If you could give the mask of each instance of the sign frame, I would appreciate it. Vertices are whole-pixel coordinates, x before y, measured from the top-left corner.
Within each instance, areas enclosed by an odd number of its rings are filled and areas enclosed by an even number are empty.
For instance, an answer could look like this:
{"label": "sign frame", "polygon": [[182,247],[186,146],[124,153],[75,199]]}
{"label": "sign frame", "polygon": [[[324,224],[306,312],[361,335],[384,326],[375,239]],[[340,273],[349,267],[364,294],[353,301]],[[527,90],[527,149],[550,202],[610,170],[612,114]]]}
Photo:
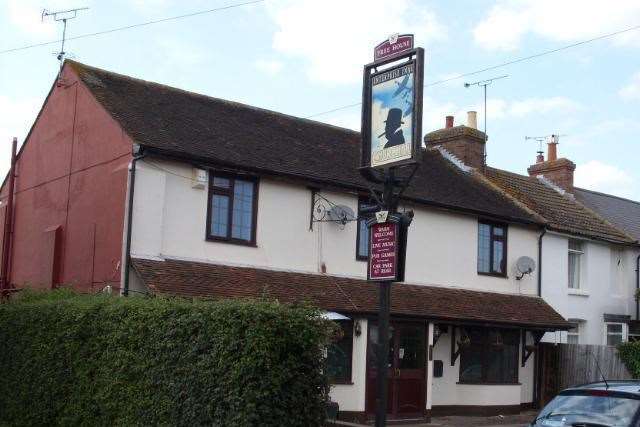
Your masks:
{"label": "sign frame", "polygon": [[[408,225],[403,220],[402,215],[389,213],[387,221],[379,223],[375,217],[368,219],[366,223],[370,230],[368,243],[369,255],[367,259],[367,280],[374,282],[400,282],[404,281],[405,266],[406,258],[406,251],[407,231]],[[372,244],[373,234],[372,227],[378,224],[390,224],[395,226],[396,243],[395,246],[395,275],[382,278],[375,278],[371,277],[371,266]]]}
{"label": "sign frame", "polygon": [[[363,81],[361,133],[362,140],[361,147],[361,164],[360,169],[388,169],[396,166],[416,164],[422,142],[422,124],[424,72],[424,48],[414,48],[401,54],[388,57],[382,60],[365,65],[363,75]],[[372,80],[374,76],[409,64],[413,64],[414,83],[413,81],[412,128],[411,157],[375,166],[371,166],[371,154],[372,94]],[[378,70],[383,66],[392,64],[391,66]]]}

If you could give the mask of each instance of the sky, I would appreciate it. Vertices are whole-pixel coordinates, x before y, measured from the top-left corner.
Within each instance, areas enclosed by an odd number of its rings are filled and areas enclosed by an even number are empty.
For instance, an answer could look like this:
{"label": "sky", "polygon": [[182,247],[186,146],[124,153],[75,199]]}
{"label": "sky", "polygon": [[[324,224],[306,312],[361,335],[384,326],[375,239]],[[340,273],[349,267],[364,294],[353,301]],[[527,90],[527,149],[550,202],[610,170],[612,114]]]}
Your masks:
{"label": "sky", "polygon": [[[560,134],[559,155],[576,162],[575,185],[640,201],[640,29],[497,69],[443,83],[439,81],[634,26],[640,26],[640,0],[595,1],[591,0],[393,0],[267,0],[257,3],[67,42],[66,49],[72,59],[97,67],[213,96],[359,130],[362,67],[373,60],[373,47],[393,33],[414,33],[416,45],[426,49],[423,133],[444,127],[445,115],[454,115],[456,124],[466,124],[466,111],[477,110],[479,127],[483,127],[483,90],[475,85],[465,89],[464,84],[508,74],[488,87],[487,148],[489,165],[524,174],[535,159],[538,144],[524,137]],[[249,1],[237,0],[0,0],[0,51],[61,38],[61,23],[40,16],[44,8],[51,11],[79,7],[90,7],[69,23],[67,35],[71,37]],[[0,174],[7,174],[12,136],[23,142],[56,76],[58,43],[0,54]],[[353,106],[324,114],[317,114],[349,105]]]}

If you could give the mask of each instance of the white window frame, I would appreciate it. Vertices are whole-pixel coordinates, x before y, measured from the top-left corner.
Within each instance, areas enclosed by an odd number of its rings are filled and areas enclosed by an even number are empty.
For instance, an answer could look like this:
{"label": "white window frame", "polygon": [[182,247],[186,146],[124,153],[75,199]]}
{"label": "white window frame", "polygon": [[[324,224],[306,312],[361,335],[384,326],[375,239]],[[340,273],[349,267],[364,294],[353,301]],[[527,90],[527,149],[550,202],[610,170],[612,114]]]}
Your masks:
{"label": "white window frame", "polygon": [[[569,344],[580,344],[581,342],[581,328],[582,330],[581,324],[582,322],[573,321],[575,322],[570,322],[575,327],[571,328],[573,329],[567,330],[567,336],[566,343]],[[571,336],[575,336],[578,342],[572,343],[569,342],[569,337]]]}
{"label": "white window frame", "polygon": [[[628,324],[621,322],[604,322],[604,345],[609,346],[608,339],[609,335],[621,335],[621,342],[628,342]],[[621,325],[621,333],[608,333],[608,325]]]}
{"label": "white window frame", "polygon": [[[583,260],[585,252],[584,249],[584,241],[576,239],[569,239],[568,243],[567,270],[568,289],[573,290],[579,290],[583,289],[582,284]],[[570,277],[571,277],[569,257],[573,255],[576,256],[577,267],[577,274],[573,275],[574,283],[571,283]],[[575,242],[580,244],[581,250],[572,249],[570,248],[571,242]]]}

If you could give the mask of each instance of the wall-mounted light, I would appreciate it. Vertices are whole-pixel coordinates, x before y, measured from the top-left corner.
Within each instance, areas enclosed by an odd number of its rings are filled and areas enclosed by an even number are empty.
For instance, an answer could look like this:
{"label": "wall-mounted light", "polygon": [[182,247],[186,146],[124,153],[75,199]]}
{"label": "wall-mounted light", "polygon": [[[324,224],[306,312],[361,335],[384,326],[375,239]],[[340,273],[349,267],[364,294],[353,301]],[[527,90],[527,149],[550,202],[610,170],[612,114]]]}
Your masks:
{"label": "wall-mounted light", "polygon": [[356,337],[362,336],[360,335],[362,334],[360,322],[356,320],[354,323],[354,333]]}

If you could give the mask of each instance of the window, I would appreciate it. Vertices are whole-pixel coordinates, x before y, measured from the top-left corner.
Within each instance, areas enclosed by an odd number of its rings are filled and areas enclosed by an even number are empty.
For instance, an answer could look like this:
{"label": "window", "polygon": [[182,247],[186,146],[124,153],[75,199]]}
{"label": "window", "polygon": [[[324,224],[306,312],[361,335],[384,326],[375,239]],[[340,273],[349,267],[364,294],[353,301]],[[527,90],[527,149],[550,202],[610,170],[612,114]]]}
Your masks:
{"label": "window", "polygon": [[606,345],[611,346],[616,346],[624,341],[623,328],[624,324],[620,323],[605,323],[606,333]]}
{"label": "window", "polygon": [[580,338],[579,340],[580,332],[580,323],[572,323],[572,328],[567,331],[567,344],[579,344]]}
{"label": "window", "polygon": [[366,222],[370,214],[363,214],[360,210],[369,205],[368,199],[361,198],[358,202],[358,214],[356,248],[356,259],[361,260],[367,260],[369,252],[369,229],[366,224]]}
{"label": "window", "polygon": [[478,248],[477,269],[478,273],[495,275],[506,276],[507,244],[507,226],[483,222],[478,223]]}
{"label": "window", "polygon": [[244,244],[255,244],[257,209],[257,181],[253,178],[242,177],[242,178],[226,175],[212,173],[210,177],[209,199],[207,225],[207,240],[220,240]]}
{"label": "window", "polygon": [[351,383],[352,356],[353,336],[353,321],[338,321],[340,328],[339,335],[336,339],[327,349],[327,371],[328,377],[332,383]]}
{"label": "window", "polygon": [[568,287],[572,289],[580,289],[581,262],[581,258],[584,253],[582,247],[582,242],[580,241],[571,239],[569,240],[568,261]]}
{"label": "window", "polygon": [[462,346],[460,356],[460,383],[518,383],[519,344],[520,340],[520,332],[516,330],[476,328],[466,328],[461,331],[460,341]]}

